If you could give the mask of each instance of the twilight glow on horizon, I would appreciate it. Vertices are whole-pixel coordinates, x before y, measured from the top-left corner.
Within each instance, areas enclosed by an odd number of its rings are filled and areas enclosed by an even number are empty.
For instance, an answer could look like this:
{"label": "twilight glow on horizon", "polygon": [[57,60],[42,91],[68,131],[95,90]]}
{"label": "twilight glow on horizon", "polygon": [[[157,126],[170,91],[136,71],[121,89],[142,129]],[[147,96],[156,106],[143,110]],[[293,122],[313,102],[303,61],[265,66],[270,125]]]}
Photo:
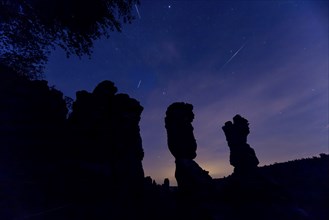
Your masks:
{"label": "twilight glow on horizon", "polygon": [[196,162],[214,178],[218,178],[229,175],[233,169],[229,163],[229,150],[221,127],[237,113],[249,120],[251,132],[248,137],[248,142],[255,151],[261,166],[274,163],[314,156],[328,152],[328,134],[329,130],[328,115],[328,47],[328,1],[304,1],[300,0],[284,1],[220,1],[216,0],[198,1],[141,0],[141,5],[134,7],[136,19],[130,24],[124,25],[122,33],[112,33],[110,38],[96,41],[92,57],[79,59],[75,57],[66,58],[65,53],[58,48],[51,56],[45,74],[45,79],[66,95],[75,99],[75,92],[81,90],[92,91],[98,83],[104,80],[110,80],[114,82],[120,93],[126,93],[140,102],[144,109],[140,123],[141,133],[145,155],[143,162],[145,176],[150,176],[160,184],[168,176],[172,185],[177,184],[174,177],[175,167],[174,157],[168,151],[164,119],[167,107],[174,102],[186,102],[193,105],[195,117],[193,122],[194,134],[198,145]]}

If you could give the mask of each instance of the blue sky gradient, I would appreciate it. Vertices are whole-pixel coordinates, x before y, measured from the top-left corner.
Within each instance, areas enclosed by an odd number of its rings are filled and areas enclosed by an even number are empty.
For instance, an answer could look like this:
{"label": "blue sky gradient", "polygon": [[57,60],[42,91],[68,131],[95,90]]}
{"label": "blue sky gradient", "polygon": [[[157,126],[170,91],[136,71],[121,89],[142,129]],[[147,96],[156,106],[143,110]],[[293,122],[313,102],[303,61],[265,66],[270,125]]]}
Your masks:
{"label": "blue sky gradient", "polygon": [[84,90],[91,91],[100,82],[106,79],[113,81],[121,92],[139,100],[144,109],[140,123],[145,155],[143,162],[145,173],[160,183],[168,176],[174,185],[174,159],[167,147],[164,123],[165,111],[171,103],[181,101],[193,104],[195,117],[193,124],[198,146],[196,161],[215,178],[226,176],[233,171],[229,163],[229,152],[221,126],[236,114],[240,114],[249,120],[251,131],[248,141],[255,150],[261,165],[313,156],[323,152],[328,154],[328,19],[328,1],[162,1],[142,1],[138,7],[140,15],[131,25],[124,25],[122,33],[112,33],[110,39],[97,40],[91,59],[73,57],[66,59],[64,52],[59,49],[52,54],[45,75],[50,85],[54,85],[68,96],[75,98],[75,91]]}

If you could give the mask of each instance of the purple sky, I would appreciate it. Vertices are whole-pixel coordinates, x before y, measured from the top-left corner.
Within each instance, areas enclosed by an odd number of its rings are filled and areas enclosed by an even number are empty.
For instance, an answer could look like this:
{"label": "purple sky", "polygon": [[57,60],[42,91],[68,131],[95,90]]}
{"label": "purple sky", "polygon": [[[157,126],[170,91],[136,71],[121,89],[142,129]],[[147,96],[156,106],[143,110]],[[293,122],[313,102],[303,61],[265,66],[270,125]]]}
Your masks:
{"label": "purple sky", "polygon": [[143,163],[146,176],[150,176],[161,184],[166,176],[171,179],[171,184],[175,185],[174,172],[175,167],[174,160],[167,147],[164,119],[167,107],[174,102],[181,101],[193,104],[195,117],[193,124],[198,147],[196,161],[215,178],[225,176],[233,172],[229,162],[229,152],[221,126],[236,114],[240,114],[249,120],[251,131],[247,142],[255,149],[261,165],[314,156],[322,152],[328,153],[328,16],[328,1],[171,1],[165,0],[159,1],[142,1],[138,8],[140,18],[135,7],[136,19],[131,25],[125,25],[122,33],[113,33],[110,38],[96,41],[92,59],[84,58],[80,60],[75,57],[66,60],[64,52],[59,49],[52,54],[45,75],[50,85],[54,85],[66,95],[75,98],[75,91],[82,90],[92,91],[97,84],[105,79],[112,80],[122,93],[126,93],[138,100],[144,108],[140,124],[145,156]]}

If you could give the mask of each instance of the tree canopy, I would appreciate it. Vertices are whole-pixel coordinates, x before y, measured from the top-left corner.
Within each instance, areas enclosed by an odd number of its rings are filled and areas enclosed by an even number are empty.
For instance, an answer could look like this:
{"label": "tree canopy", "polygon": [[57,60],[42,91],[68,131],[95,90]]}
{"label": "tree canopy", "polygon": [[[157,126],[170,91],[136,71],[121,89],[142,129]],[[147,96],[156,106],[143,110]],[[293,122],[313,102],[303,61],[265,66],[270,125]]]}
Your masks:
{"label": "tree canopy", "polygon": [[21,74],[34,78],[41,76],[51,50],[58,46],[65,50],[67,56],[76,55],[80,57],[84,55],[91,55],[93,46],[93,41],[103,36],[108,37],[111,31],[116,31],[121,32],[123,23],[131,23],[134,18],[131,11],[135,4],[140,4],[139,0],[38,0],[0,0],[0,63],[12,68]]}

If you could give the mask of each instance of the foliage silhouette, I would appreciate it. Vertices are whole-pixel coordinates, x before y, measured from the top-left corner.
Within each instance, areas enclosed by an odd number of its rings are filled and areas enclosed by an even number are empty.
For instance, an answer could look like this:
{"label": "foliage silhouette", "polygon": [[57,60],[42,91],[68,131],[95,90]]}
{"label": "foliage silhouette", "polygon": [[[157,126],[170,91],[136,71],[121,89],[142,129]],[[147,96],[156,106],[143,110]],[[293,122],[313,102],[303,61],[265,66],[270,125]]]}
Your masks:
{"label": "foliage silhouette", "polygon": [[109,37],[109,31],[122,31],[122,23],[131,23],[134,18],[131,12],[132,8],[135,4],[139,4],[139,0],[53,0],[49,1],[39,0],[13,0],[9,1],[3,0],[0,3],[0,63],[4,64],[11,67],[21,74],[25,74],[31,78],[37,78],[41,76],[43,69],[51,50],[58,46],[62,48],[66,52],[67,56],[74,55],[80,57],[86,54],[90,56],[92,51],[93,41],[103,36]]}

